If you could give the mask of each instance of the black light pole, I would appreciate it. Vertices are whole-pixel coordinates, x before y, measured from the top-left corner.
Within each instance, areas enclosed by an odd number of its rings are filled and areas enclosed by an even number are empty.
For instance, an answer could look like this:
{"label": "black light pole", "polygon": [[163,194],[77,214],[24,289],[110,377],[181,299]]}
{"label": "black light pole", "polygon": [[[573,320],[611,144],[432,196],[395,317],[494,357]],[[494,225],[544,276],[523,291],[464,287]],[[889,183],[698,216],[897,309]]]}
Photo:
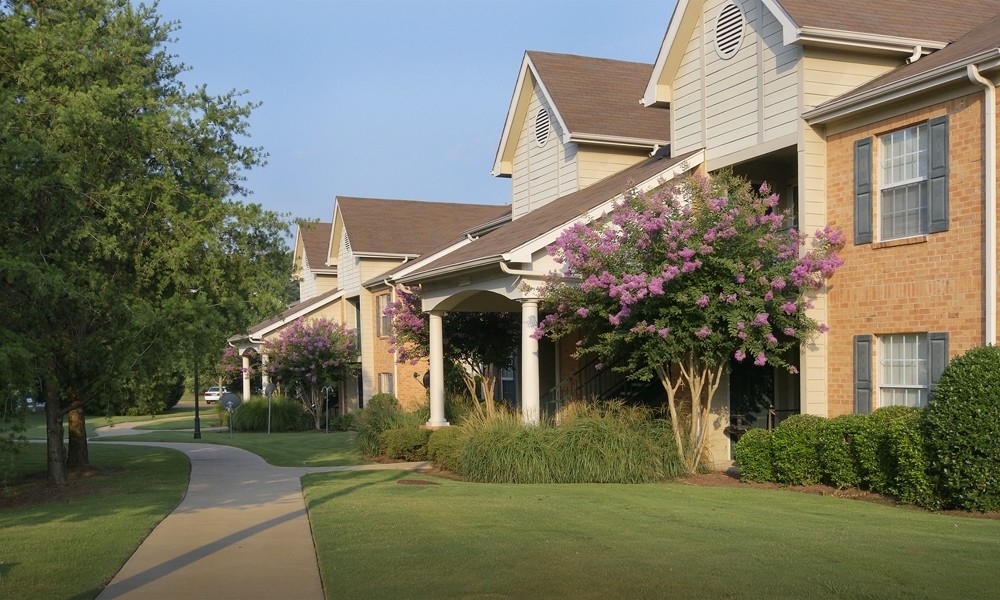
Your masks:
{"label": "black light pole", "polygon": [[194,380],[195,402],[194,432],[193,439],[201,439],[200,417],[199,400],[199,386],[198,363],[198,359],[196,357],[194,367]]}

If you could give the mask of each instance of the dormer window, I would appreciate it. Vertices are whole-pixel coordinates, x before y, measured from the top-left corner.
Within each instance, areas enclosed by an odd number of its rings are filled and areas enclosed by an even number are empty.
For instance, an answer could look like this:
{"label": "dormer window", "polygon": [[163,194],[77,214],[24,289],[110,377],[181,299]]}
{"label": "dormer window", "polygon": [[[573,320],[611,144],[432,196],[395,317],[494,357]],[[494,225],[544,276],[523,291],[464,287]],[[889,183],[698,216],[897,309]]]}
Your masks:
{"label": "dormer window", "polygon": [[735,56],[742,44],[746,20],[743,11],[736,3],[730,2],[723,7],[716,21],[715,32],[715,51],[721,59],[727,60]]}

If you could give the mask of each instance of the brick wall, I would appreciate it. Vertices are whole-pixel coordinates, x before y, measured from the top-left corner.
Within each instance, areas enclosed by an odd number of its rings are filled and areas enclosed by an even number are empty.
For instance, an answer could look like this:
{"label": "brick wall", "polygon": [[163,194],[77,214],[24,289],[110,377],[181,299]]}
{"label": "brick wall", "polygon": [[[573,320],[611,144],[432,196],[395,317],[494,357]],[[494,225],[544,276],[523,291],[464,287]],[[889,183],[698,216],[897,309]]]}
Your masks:
{"label": "brick wall", "polygon": [[[828,222],[844,231],[848,241],[842,254],[845,264],[831,280],[829,290],[829,349],[828,372],[830,417],[853,412],[853,335],[864,334],[949,332],[949,355],[953,357],[983,343],[982,222],[983,217],[982,168],[982,93],[958,98],[831,136],[828,140]],[[949,115],[949,230],[917,238],[854,246],[853,241],[854,182],[853,147],[855,141],[873,135],[873,192],[878,189],[878,155],[881,150],[877,136],[945,114]],[[878,240],[878,192],[873,193],[876,234]],[[873,382],[873,408],[878,407],[877,381]],[[873,377],[877,377],[877,356],[873,365]]]}

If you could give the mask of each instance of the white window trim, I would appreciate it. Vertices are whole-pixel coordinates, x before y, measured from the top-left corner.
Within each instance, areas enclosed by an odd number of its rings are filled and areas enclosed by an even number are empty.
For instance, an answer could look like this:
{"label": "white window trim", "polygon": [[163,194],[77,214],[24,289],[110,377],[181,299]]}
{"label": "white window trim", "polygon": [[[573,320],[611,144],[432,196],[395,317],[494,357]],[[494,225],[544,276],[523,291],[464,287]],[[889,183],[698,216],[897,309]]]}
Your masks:
{"label": "white window trim", "polygon": [[[877,136],[878,142],[877,174],[878,178],[878,198],[874,208],[877,212],[878,236],[878,241],[887,241],[927,235],[928,223],[926,218],[922,219],[918,231],[890,237],[885,236],[885,215],[883,203],[885,194],[891,191],[922,183],[929,186],[930,175],[929,158],[930,151],[929,128],[927,122],[921,122],[904,128],[884,133]],[[918,139],[921,132],[927,137],[927,146],[923,151],[917,150],[919,163],[918,168],[923,167],[924,175],[903,180],[895,181],[890,185],[887,181],[887,167],[889,140],[893,135],[912,129],[917,133]],[[921,201],[921,210],[927,213],[930,209],[929,190],[925,189]]]}

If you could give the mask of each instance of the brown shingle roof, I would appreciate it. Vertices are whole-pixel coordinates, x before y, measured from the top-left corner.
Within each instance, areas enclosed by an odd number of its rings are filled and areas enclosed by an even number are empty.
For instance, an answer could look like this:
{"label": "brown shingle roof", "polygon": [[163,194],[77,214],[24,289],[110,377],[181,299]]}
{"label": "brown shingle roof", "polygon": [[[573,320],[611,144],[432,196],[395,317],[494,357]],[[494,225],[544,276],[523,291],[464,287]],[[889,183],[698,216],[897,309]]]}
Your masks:
{"label": "brown shingle roof", "polygon": [[1000,11],[1000,0],[838,0],[834,2],[818,2],[814,0],[777,0],[798,26],[819,28],[943,42],[952,42]]}
{"label": "brown shingle roof", "polygon": [[322,270],[328,268],[326,264],[329,248],[332,223],[315,222],[311,223],[301,223],[298,228],[303,244],[307,264],[314,270]]}
{"label": "brown shingle roof", "polygon": [[913,63],[901,66],[817,108],[820,112],[827,105],[848,103],[869,91],[911,78],[916,78],[937,68],[952,64],[960,64],[965,60],[992,50],[996,51],[1000,46],[1000,8],[998,8],[995,16],[944,48],[921,58]]}
{"label": "brown shingle roof", "polygon": [[522,217],[423,267],[414,273],[406,276],[406,280],[419,279],[420,275],[439,269],[494,258],[500,261],[499,257],[547,233],[563,226],[592,209],[624,192],[631,186],[652,178],[691,157],[695,152],[691,152],[675,158],[669,158],[669,148],[663,148],[654,156],[577,192],[565,195]]}
{"label": "brown shingle roof", "polygon": [[419,255],[455,237],[462,232],[484,222],[495,219],[510,211],[510,206],[346,197],[337,197],[337,203],[353,252],[362,254]]}
{"label": "brown shingle roof", "polygon": [[573,55],[530,51],[527,54],[571,134],[590,134],[664,141],[669,141],[669,114],[663,109],[647,109],[639,104],[651,74],[654,65]]}
{"label": "brown shingle roof", "polygon": [[[281,314],[276,317],[260,322],[251,326],[247,331],[247,336],[252,336],[268,329],[273,325],[284,322],[292,316],[302,311],[314,310],[322,307],[331,299],[341,293],[339,289],[333,289],[317,296],[289,305]],[[241,338],[242,336],[232,336],[230,340]]]}

